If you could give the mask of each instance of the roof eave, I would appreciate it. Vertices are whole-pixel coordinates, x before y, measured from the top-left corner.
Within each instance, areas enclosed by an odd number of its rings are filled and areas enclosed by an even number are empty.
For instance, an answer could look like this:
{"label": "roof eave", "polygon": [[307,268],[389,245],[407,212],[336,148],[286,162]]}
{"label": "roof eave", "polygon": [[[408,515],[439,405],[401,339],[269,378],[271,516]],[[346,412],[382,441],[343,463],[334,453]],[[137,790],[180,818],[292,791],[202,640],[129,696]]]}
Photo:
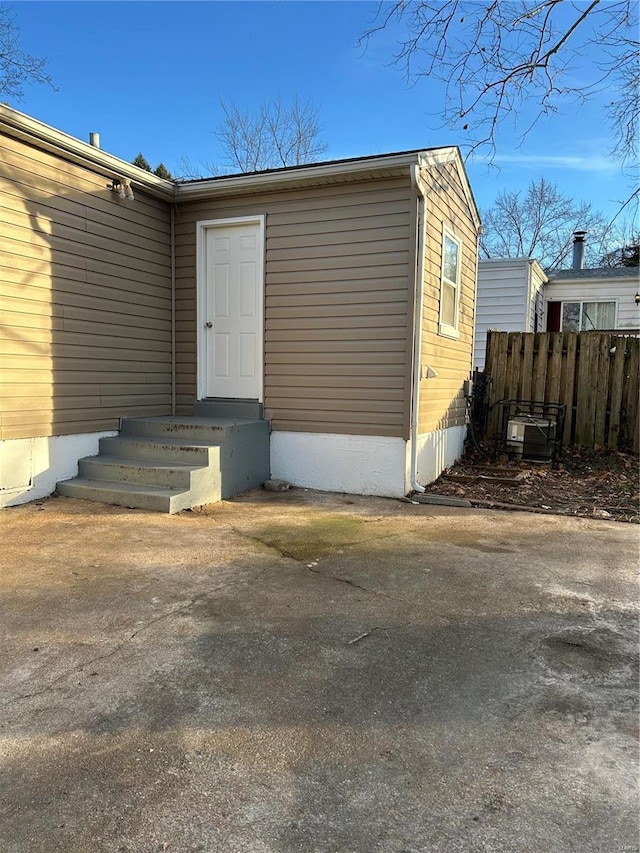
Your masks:
{"label": "roof eave", "polygon": [[179,201],[292,187],[362,179],[368,176],[401,174],[415,164],[426,166],[455,161],[460,173],[477,227],[481,221],[458,149],[454,146],[374,156],[284,169],[271,172],[255,173],[216,178],[184,184],[177,184],[159,177],[7,106],[0,104],[0,128],[10,135],[93,171],[104,174],[106,181],[124,177],[154,196],[169,201]]}
{"label": "roof eave", "polygon": [[225,177],[221,177],[192,183],[178,184],[176,190],[177,201],[184,201],[199,198],[250,192],[282,189],[293,186],[303,186],[310,183],[331,183],[337,180],[356,180],[372,173],[383,172],[402,174],[409,166],[418,163],[423,151],[402,154],[380,155],[355,161],[353,160],[291,168],[270,172],[254,173]]}
{"label": "roof eave", "polygon": [[120,178],[126,178],[152,195],[167,200],[173,200],[175,193],[175,183],[159,177],[45,124],[5,105],[0,103],[0,127],[13,137],[55,154],[68,161],[103,174],[108,181]]}
{"label": "roof eave", "polygon": [[[637,268],[629,268],[629,271],[621,271],[620,268],[611,268],[616,272],[611,272],[606,268],[602,272],[598,269],[581,271],[565,270],[556,271],[548,274],[550,284],[580,283],[597,281],[602,282],[627,282],[635,283],[639,281],[639,274]],[[563,273],[558,277],[557,272]]]}

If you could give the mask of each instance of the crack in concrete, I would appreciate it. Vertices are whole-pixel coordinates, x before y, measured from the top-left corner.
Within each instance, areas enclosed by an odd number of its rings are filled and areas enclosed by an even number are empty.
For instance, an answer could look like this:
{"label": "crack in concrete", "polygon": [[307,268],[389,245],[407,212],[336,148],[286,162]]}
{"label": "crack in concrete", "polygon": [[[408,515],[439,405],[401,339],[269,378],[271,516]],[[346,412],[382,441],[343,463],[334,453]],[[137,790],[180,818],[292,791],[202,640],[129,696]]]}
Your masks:
{"label": "crack in concrete", "polygon": [[403,623],[398,625],[384,626],[376,626],[348,641],[347,645],[353,645],[359,642],[363,639],[370,636],[377,631],[386,631],[408,627],[411,623]]}
{"label": "crack in concrete", "polygon": [[313,566],[307,565],[307,570],[320,576],[320,577],[347,585],[359,590],[378,596],[406,603],[405,599],[400,598],[379,590],[361,585],[351,579],[331,574],[326,574]]}
{"label": "crack in concrete", "polygon": [[[260,544],[284,558],[293,560],[298,565],[304,565],[307,570],[326,579],[347,585],[373,595],[404,603],[409,603],[403,598],[359,584],[351,579],[323,572],[311,565],[306,564],[306,560],[254,534],[239,529],[232,525],[227,525],[232,532],[240,537]],[[401,534],[393,534],[372,537],[352,543],[352,542],[339,543],[341,548],[346,548],[352,545],[360,544],[360,541],[372,542],[397,537]]]}
{"label": "crack in concrete", "polygon": [[141,633],[147,630],[153,625],[170,617],[176,614],[185,612],[196,604],[200,600],[207,597],[207,594],[201,593],[192,598],[190,601],[185,604],[176,607],[171,610],[152,619],[131,634],[129,640],[133,639]]}
{"label": "crack in concrete", "polygon": [[36,697],[58,689],[58,684],[65,679],[81,672],[86,668],[112,657],[118,653],[137,636],[157,623],[180,613],[184,613],[207,595],[203,593],[196,596],[189,601],[153,618],[136,630],[109,652],[90,659],[62,673],[55,678],[45,687],[38,691],[31,693],[17,695],[12,699],[2,704],[0,708],[5,708],[15,703]]}
{"label": "crack in concrete", "polygon": [[230,530],[239,537],[250,541],[258,543],[282,557],[294,560],[297,563],[302,563],[303,561],[292,553],[268,541],[263,539],[256,535],[243,531],[232,525],[226,525]]}

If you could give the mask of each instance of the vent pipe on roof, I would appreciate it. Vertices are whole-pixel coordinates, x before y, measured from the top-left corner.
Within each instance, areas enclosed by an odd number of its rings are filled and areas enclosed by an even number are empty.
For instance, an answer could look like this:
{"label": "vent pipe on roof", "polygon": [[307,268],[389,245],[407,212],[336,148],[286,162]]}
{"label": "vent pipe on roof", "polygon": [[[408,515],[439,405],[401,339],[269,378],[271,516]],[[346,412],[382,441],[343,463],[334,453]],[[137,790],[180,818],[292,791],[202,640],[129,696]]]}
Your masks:
{"label": "vent pipe on roof", "polygon": [[91,132],[89,135],[89,144],[95,148],[100,149],[100,137],[99,133],[95,132]]}
{"label": "vent pipe on roof", "polygon": [[580,270],[584,268],[584,255],[586,231],[575,231],[573,234],[573,256],[572,269],[576,270]]}

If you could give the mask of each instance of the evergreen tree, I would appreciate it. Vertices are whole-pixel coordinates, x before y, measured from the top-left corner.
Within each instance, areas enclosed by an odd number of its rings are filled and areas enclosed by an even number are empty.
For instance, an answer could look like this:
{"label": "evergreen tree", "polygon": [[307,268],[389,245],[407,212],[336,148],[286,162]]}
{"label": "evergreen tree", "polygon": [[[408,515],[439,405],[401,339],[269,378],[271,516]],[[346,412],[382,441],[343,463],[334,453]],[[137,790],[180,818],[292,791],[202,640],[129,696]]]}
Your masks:
{"label": "evergreen tree", "polygon": [[132,164],[146,171],[151,172],[152,170],[150,165],[142,153],[139,153],[132,162]]}
{"label": "evergreen tree", "polygon": [[636,267],[640,266],[640,233],[632,236],[630,240],[623,245],[605,254],[601,260],[601,265],[605,267]]}
{"label": "evergreen tree", "polygon": [[142,153],[139,153],[132,162],[136,166],[161,178],[168,180],[173,180],[171,173],[161,161],[154,170]]}
{"label": "evergreen tree", "polygon": [[155,175],[166,180],[173,180],[172,175],[162,162],[155,168],[154,173]]}

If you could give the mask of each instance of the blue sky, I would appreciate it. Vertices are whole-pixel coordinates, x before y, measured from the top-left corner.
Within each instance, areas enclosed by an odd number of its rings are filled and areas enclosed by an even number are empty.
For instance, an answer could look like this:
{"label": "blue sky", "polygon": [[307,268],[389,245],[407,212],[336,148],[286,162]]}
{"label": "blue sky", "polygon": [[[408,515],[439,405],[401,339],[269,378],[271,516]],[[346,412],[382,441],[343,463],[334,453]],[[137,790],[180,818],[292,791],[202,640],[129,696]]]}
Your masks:
{"label": "blue sky", "polygon": [[[437,115],[444,95],[439,84],[425,79],[409,87],[400,70],[390,64],[396,35],[387,31],[374,39],[365,52],[356,42],[375,16],[376,2],[19,2],[11,4],[26,52],[45,57],[58,91],[39,85],[26,86],[23,100],[11,100],[11,106],[85,141],[90,131],[99,131],[103,149],[130,161],[141,150],[154,167],[161,160],[173,173],[179,173],[185,157],[195,162],[220,160],[215,130],[221,120],[220,98],[249,110],[271,97],[311,99],[319,106],[328,159],[464,143],[464,138],[440,125]],[[595,102],[540,122],[519,148],[515,131],[532,120],[526,110],[497,136],[496,170],[479,161],[466,164],[478,205],[488,207],[500,190],[525,189],[528,183],[544,174],[565,192],[611,215],[617,210],[616,201],[629,195],[629,179],[606,154],[610,144],[608,128],[601,111],[606,92]]]}

